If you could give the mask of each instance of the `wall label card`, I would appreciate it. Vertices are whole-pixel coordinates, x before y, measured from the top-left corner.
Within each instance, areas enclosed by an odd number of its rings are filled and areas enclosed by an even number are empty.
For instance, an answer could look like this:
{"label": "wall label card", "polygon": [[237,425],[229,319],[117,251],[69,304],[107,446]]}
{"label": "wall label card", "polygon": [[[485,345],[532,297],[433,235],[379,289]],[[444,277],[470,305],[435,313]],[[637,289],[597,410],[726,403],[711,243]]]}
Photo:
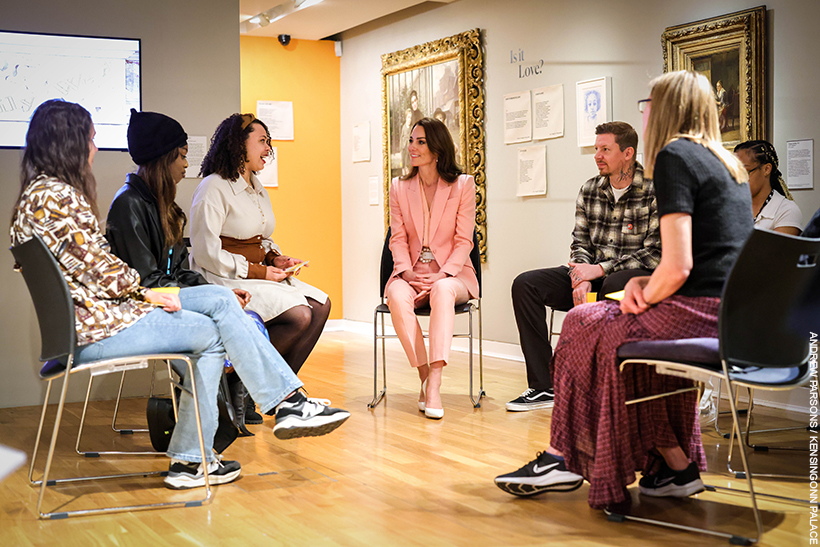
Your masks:
{"label": "wall label card", "polygon": [[547,187],[546,172],[546,145],[537,145],[518,149],[518,180],[516,196],[520,197],[541,195],[545,195]]}
{"label": "wall label card", "polygon": [[505,127],[504,140],[505,144],[511,144],[532,141],[531,104],[531,99],[529,90],[524,92],[509,94],[504,96],[504,117]]}
{"label": "wall label card", "polygon": [[208,146],[208,139],[204,136],[189,136],[187,141],[188,149],[187,160],[189,165],[186,171],[185,178],[198,178],[202,162],[207,152]]}
{"label": "wall label card", "polygon": [[271,136],[271,140],[294,140],[294,126],[293,103],[289,101],[257,101],[257,117],[266,124]]}
{"label": "wall label card", "polygon": [[352,162],[368,162],[371,160],[370,151],[370,122],[365,122],[353,125],[352,136]]}
{"label": "wall label card", "polygon": [[787,185],[789,189],[813,189],[813,139],[799,140],[787,141]]}
{"label": "wall label card", "polygon": [[532,90],[533,112],[533,140],[550,139],[564,136],[564,105],[563,84],[559,84]]}

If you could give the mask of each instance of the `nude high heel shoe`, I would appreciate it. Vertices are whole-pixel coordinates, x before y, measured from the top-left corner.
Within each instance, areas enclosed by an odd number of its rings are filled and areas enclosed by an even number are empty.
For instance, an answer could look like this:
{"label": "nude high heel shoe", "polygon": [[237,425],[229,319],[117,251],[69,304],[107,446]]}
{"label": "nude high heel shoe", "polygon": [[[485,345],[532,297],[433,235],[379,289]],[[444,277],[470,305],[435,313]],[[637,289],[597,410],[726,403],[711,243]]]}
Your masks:
{"label": "nude high heel shoe", "polygon": [[[426,406],[425,401],[418,401],[418,408],[420,412],[426,412]],[[426,390],[427,380],[425,380],[422,384],[422,390],[425,394],[425,398],[426,396]]]}

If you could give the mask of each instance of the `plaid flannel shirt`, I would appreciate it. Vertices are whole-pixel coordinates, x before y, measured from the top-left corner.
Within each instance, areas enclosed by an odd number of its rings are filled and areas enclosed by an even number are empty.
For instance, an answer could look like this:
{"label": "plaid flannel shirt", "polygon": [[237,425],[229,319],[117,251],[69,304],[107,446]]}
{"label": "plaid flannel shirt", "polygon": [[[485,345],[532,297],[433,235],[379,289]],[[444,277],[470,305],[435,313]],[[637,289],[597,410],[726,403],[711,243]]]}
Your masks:
{"label": "plaid flannel shirt", "polygon": [[659,220],[653,182],[643,177],[643,167],[636,163],[635,173],[630,187],[616,204],[608,176],[593,177],[584,183],[576,201],[575,226],[572,237],[570,262],[601,264],[606,275],[624,269],[645,269],[651,271],[657,267],[661,254]]}

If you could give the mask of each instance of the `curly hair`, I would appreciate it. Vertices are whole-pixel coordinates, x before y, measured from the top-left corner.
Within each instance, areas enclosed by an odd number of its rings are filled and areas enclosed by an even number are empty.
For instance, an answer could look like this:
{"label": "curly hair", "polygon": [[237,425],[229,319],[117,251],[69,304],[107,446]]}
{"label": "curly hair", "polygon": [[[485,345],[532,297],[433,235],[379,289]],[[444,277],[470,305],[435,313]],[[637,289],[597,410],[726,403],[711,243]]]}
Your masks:
{"label": "curly hair", "polygon": [[253,129],[253,124],[258,124],[263,128],[270,140],[270,133],[266,125],[252,114],[234,114],[221,122],[211,139],[209,150],[203,159],[199,176],[204,177],[214,173],[227,180],[237,180],[243,171],[247,156],[246,139]]}
{"label": "curly hair", "polygon": [[65,101],[61,99],[47,100],[38,107],[31,118],[26,136],[26,145],[22,160],[21,185],[15,209],[26,188],[41,175],[53,177],[75,188],[87,199],[95,216],[99,216],[96,201],[96,182],[89,163],[89,159],[93,125],[89,112],[78,104]]}

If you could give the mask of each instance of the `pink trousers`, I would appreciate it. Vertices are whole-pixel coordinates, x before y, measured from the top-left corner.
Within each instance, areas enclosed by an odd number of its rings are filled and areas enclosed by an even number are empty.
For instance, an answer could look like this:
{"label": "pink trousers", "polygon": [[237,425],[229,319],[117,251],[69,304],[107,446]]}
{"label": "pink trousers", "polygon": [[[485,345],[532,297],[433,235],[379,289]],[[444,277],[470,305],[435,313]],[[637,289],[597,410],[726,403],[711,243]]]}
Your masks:
{"label": "pink trousers", "polygon": [[394,328],[410,363],[414,368],[434,362],[441,361],[448,363],[454,327],[455,305],[469,301],[469,293],[463,282],[453,277],[448,277],[434,283],[430,291],[429,302],[431,313],[429,323],[429,361],[425,347],[423,333],[417,317],[414,312],[417,291],[402,279],[393,280],[387,290],[386,296]]}

